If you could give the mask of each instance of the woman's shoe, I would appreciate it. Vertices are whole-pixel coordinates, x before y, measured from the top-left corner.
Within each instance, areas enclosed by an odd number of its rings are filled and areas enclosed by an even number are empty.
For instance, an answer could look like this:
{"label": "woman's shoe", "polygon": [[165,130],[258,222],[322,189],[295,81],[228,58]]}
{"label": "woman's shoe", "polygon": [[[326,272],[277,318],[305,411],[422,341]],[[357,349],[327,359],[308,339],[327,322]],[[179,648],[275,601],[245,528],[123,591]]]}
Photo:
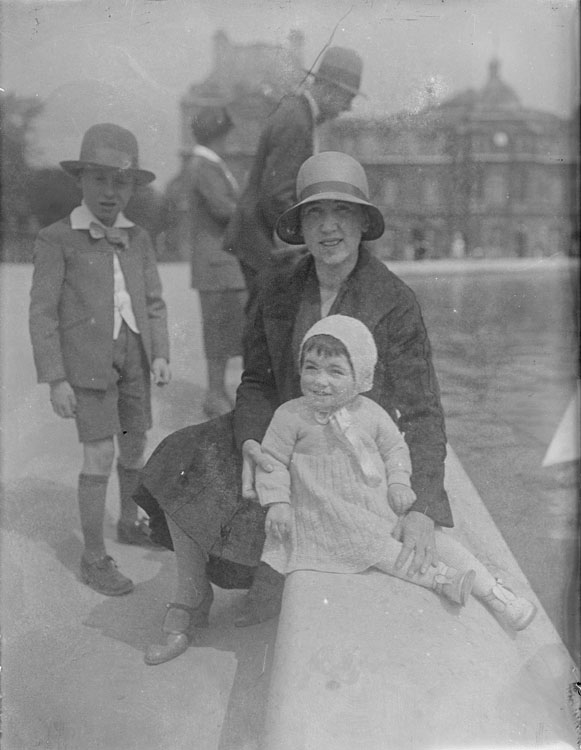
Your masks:
{"label": "woman's shoe", "polygon": [[531,623],[535,616],[537,611],[536,605],[525,598],[516,596],[512,591],[503,585],[501,581],[497,579],[495,584],[488,594],[484,595],[482,598],[485,603],[501,623],[516,631],[523,630]]}
{"label": "woman's shoe", "polygon": [[263,562],[259,562],[251,587],[245,597],[241,610],[234,623],[236,627],[245,627],[258,624],[276,617],[280,614],[285,577]]}
{"label": "woman's shoe", "polygon": [[[145,663],[149,665],[157,665],[172,660],[186,651],[192,641],[194,628],[203,628],[208,627],[208,617],[210,608],[213,601],[213,588],[208,584],[208,589],[201,603],[196,607],[192,607],[179,603],[167,603],[167,610],[162,628],[162,632],[167,635],[167,641],[165,645],[152,645],[148,647],[144,659]],[[183,613],[183,624],[168,626],[168,615],[173,611],[177,610]]]}
{"label": "woman's shoe", "polygon": [[453,568],[440,563],[434,576],[433,588],[435,592],[462,606],[466,604],[472,589],[475,577],[475,571],[472,570],[462,573]]}

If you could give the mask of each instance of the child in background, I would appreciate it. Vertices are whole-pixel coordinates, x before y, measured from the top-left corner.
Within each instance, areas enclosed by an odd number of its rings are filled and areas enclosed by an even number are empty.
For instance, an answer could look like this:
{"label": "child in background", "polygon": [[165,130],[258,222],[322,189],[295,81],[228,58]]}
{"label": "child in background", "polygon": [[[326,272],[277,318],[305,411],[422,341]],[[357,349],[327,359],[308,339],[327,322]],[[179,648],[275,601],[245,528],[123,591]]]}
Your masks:
{"label": "child in background", "polygon": [[150,546],[147,528],[138,519],[138,509],[132,498],[143,462],[147,431],[151,426],[150,375],[159,386],[170,382],[169,345],[165,305],[150,236],[123,215],[136,185],[150,183],[156,175],[138,167],[138,144],[133,134],[115,124],[96,124],[84,134],[79,160],[61,162],[62,168],[77,179],[83,195],[82,203],[69,216],[40,231],[35,247],[29,323],[38,382],[49,384],[52,409],[62,418],[75,418],[84,460],[78,482],[78,499],[84,547],[81,563],[81,580],[105,596],[130,593],[134,583],[120,573],[105,548],[103,531],[107,485],[115,454],[114,439],[117,435],[119,454],[117,465],[120,491],[120,517],[117,527],[117,540],[123,543]]}
{"label": "child in background", "polygon": [[403,546],[392,536],[398,517],[404,515],[416,500],[410,485],[411,465],[407,446],[395,423],[381,407],[361,394],[371,390],[377,353],[372,335],[363,323],[345,315],[331,315],[314,324],[303,339],[299,365],[303,397],[282,404],[276,411],[261,445],[273,460],[274,470],[270,473],[258,470],[256,482],[260,503],[268,509],[265,522],[267,535],[262,560],[282,574],[302,569],[354,574],[372,567],[430,589],[463,606],[471,592],[487,604],[505,625],[520,631],[532,621],[536,611],[534,604],[503,587],[473,555],[440,529],[435,530],[439,564],[410,578],[394,566]]}

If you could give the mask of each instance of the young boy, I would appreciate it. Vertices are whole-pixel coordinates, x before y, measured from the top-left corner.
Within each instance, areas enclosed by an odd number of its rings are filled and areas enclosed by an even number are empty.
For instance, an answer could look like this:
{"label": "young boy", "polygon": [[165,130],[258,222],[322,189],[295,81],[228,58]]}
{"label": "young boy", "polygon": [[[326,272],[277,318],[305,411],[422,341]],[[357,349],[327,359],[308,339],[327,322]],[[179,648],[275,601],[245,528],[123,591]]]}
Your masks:
{"label": "young boy", "polygon": [[107,485],[114,459],[116,435],[119,453],[117,465],[121,509],[116,538],[122,543],[149,545],[146,529],[137,519],[138,510],[132,498],[142,466],[147,431],[151,426],[150,369],[155,383],[162,386],[170,381],[168,336],[166,310],[152,246],[148,234],[123,215],[136,185],[150,183],[156,175],[138,167],[138,144],[132,133],[116,125],[107,123],[94,125],[83,136],[79,160],[60,162],[63,169],[75,177],[82,191],[82,202],[68,217],[40,231],[35,247],[29,323],[38,383],[49,383],[52,408],[61,418],[75,418],[84,459],[78,483],[78,499],[84,547],[80,568],[82,581],[102,595],[124,595],[134,588],[131,580],[120,573],[105,548],[103,528]]}
{"label": "young boy", "polygon": [[405,440],[388,414],[377,403],[361,395],[372,388],[377,351],[372,334],[361,321],[342,315],[330,315],[313,325],[302,341],[299,367],[303,397],[286,402],[277,409],[261,445],[272,459],[274,469],[270,473],[257,469],[256,486],[261,504],[268,507],[265,525],[267,534],[262,559],[281,574],[303,569],[342,573],[358,573],[372,567],[433,590],[459,604],[465,604],[472,589],[505,625],[515,630],[523,630],[533,619],[536,609],[532,603],[504,588],[472,554],[440,529],[435,532],[440,562],[412,578],[394,568],[402,546],[393,536],[398,516],[404,515],[416,500],[410,485],[411,464]]}

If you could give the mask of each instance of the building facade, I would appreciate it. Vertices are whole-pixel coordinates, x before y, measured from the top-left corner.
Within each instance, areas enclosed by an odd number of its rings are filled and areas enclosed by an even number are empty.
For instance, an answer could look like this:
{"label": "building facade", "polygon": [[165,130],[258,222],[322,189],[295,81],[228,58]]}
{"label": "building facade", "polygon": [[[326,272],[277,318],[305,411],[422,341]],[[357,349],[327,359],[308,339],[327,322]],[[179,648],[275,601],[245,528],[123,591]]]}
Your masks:
{"label": "building facade", "polygon": [[[487,80],[481,89],[463,91],[445,101],[416,112],[366,120],[346,115],[324,126],[320,147],[347,152],[363,163],[369,179],[372,198],[385,215],[386,233],[374,246],[375,253],[382,258],[471,257],[537,257],[578,254],[578,183],[579,155],[578,113],[570,120],[523,106],[513,89],[501,77],[499,60],[490,61]],[[183,127],[183,159],[187,162],[193,145],[189,125],[196,106],[215,97],[227,102],[236,125],[228,139],[228,163],[242,182],[250,166],[264,120],[284,95],[296,89],[305,80],[302,36],[293,31],[286,47],[261,44],[233,45],[223,32],[216,33],[214,69],[206,81],[192,85],[181,103]]]}

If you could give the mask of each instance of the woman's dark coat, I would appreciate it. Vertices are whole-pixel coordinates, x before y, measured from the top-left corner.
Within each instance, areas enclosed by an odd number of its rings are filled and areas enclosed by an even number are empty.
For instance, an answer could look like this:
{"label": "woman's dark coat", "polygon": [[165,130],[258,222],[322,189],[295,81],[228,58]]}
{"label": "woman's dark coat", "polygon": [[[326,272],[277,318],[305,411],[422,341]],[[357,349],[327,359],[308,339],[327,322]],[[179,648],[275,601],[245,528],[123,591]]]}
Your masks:
{"label": "woman's dark coat", "polygon": [[[308,291],[318,289],[313,258],[307,255],[294,270],[276,278],[262,291],[254,318],[247,327],[245,346],[245,365],[234,414],[180,431],[171,435],[158,447],[145,468],[138,502],[149,513],[145,496],[150,496],[149,508],[155,509],[155,500],[214,558],[221,558],[250,568],[258,563],[264,537],[262,509],[257,505],[242,500],[240,493],[241,462],[239,448],[246,439],[261,441],[273,413],[279,404],[301,395],[293,332],[302,298]],[[412,509],[424,513],[443,526],[453,526],[449,502],[443,485],[446,438],[438,384],[433,367],[430,345],[417,301],[410,288],[362,247],[356,267],[341,288],[330,311],[359,318],[372,331],[379,352],[373,390],[366,394],[384,407],[397,422],[409,446],[413,467],[412,484],[418,499]]]}

